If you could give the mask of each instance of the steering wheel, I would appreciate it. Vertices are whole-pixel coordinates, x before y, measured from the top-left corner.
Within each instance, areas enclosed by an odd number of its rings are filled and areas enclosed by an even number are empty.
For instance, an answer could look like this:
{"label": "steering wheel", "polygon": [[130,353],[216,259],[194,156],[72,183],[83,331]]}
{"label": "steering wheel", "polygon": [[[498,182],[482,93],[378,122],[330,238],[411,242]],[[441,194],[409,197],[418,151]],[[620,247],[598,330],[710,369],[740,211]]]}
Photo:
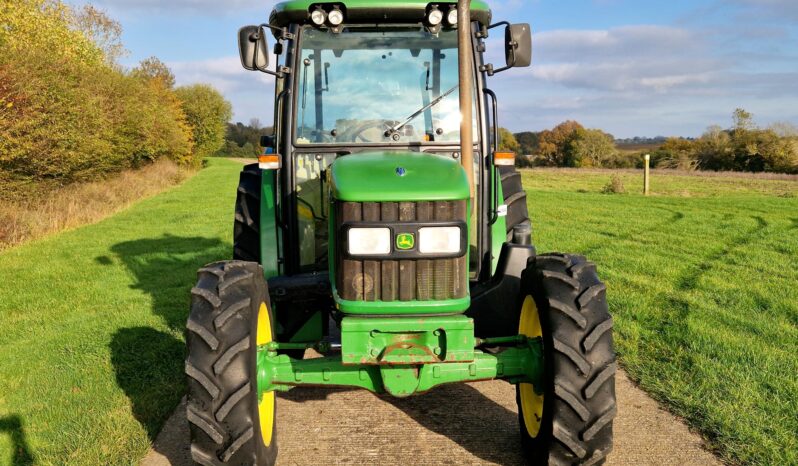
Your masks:
{"label": "steering wheel", "polygon": [[[374,142],[381,142],[385,137],[384,133],[390,126],[388,120],[368,120],[350,127],[337,137],[338,141],[355,142],[363,142],[367,143]],[[363,134],[371,130],[379,130],[379,138],[368,138]]]}

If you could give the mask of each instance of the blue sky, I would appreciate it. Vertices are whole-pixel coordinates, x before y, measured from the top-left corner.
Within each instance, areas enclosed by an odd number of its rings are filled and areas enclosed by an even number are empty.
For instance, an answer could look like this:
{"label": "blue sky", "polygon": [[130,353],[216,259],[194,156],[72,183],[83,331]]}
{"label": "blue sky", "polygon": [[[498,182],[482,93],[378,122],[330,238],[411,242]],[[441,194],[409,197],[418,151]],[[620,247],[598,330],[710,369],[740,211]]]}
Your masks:
{"label": "blue sky", "polygon": [[[798,124],[798,0],[656,1],[598,0],[493,0],[494,19],[530,23],[535,33],[533,67],[497,74],[489,84],[499,94],[502,124],[514,131],[547,129],[569,118],[621,137],[666,135],[699,136],[711,123],[729,127],[733,109],[740,106],[753,113],[761,127],[780,120]],[[271,124],[272,77],[242,71],[237,57],[236,32],[241,25],[265,21],[275,2],[248,0],[97,0],[92,3],[104,9],[124,26],[124,42],[129,53],[122,63],[131,67],[144,58],[156,55],[174,70],[179,84],[206,82],[218,87],[234,105],[235,120],[246,122],[255,117],[265,124]],[[500,61],[503,54],[500,43],[490,42],[490,56]],[[68,0],[75,5],[83,0]]]}

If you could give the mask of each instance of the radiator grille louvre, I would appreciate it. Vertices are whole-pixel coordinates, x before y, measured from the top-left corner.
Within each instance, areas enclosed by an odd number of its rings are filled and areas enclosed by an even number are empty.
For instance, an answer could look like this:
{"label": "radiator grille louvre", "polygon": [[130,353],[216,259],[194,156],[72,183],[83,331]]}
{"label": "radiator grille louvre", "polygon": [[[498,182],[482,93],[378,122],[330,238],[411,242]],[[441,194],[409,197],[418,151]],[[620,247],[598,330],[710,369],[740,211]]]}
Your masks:
{"label": "radiator grille louvre", "polygon": [[[388,260],[354,260],[344,259],[343,251],[338,251],[336,263],[336,286],[342,299],[353,301],[429,301],[465,298],[467,292],[467,257],[440,259]],[[342,224],[361,221],[372,222],[395,222],[466,221],[466,201],[437,201],[432,202],[403,202],[365,203],[341,202],[336,204],[336,227],[338,232]],[[336,241],[341,246],[343,241]]]}

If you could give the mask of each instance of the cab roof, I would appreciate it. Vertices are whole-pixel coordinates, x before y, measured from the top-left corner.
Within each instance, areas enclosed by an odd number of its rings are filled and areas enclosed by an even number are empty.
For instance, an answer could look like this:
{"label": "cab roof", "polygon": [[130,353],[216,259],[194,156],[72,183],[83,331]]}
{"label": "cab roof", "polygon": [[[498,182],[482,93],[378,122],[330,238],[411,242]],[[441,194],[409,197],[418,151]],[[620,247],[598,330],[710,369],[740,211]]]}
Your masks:
{"label": "cab roof", "polygon": [[[456,5],[456,1],[440,2],[425,0],[347,0],[337,1],[291,0],[277,4],[271,14],[270,19],[270,25],[277,27],[286,27],[293,23],[303,24],[309,21],[311,9],[319,5],[326,7],[339,6],[345,13],[345,24],[370,23],[394,23],[409,22],[414,23],[423,22],[425,18],[430,5],[437,5],[441,10]],[[491,18],[491,12],[487,3],[483,0],[472,0],[472,19],[486,26],[490,24]]]}

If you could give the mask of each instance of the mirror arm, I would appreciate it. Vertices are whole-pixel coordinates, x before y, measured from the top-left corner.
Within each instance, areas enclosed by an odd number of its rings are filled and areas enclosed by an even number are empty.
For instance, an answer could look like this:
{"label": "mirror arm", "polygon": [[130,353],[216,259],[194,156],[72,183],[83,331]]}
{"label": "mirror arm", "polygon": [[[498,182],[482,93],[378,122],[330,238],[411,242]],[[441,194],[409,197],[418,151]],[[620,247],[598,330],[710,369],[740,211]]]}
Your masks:
{"label": "mirror arm", "polygon": [[[479,67],[480,72],[486,72],[488,76],[492,76],[498,73],[505,71],[514,67],[515,65],[515,54],[513,54],[513,59],[512,63],[504,67],[494,69],[493,65],[489,64],[483,65]],[[502,21],[491,25],[481,31],[477,32],[477,37],[482,38],[488,38],[489,36],[488,31],[497,27],[502,26],[510,27],[512,25],[507,21]],[[518,44],[514,42],[515,43],[512,44],[515,48]]]}
{"label": "mirror arm", "polygon": [[486,27],[483,26],[481,30],[476,33],[476,37],[479,38],[488,38],[489,36],[488,30],[501,26],[510,26],[510,23],[507,21],[502,21],[497,23],[496,23]]}
{"label": "mirror arm", "polygon": [[290,40],[294,38],[294,35],[291,33],[289,33],[287,28],[279,28],[266,23],[264,23],[259,25],[259,27],[264,28],[268,28],[274,31],[279,32],[278,40]]}
{"label": "mirror arm", "polygon": [[279,66],[277,71],[271,71],[267,69],[257,69],[266,74],[274,76],[280,79],[284,78],[292,72],[291,68],[284,66]]}
{"label": "mirror arm", "polygon": [[[265,23],[259,25],[260,28],[267,28],[280,33],[277,39],[280,41],[293,39],[294,35],[288,32],[287,28],[278,28]],[[287,75],[291,73],[291,68],[284,66],[278,66],[276,71],[272,71],[265,69],[258,68],[258,70],[266,74],[274,76],[279,79],[283,78]],[[255,40],[259,40],[259,37],[254,37]],[[256,47],[255,53],[257,53],[257,49]]]}
{"label": "mirror arm", "polygon": [[495,70],[492,64],[486,64],[479,67],[480,72],[486,72],[488,76],[492,76],[496,74],[507,70],[513,68],[514,64],[496,69]]}

